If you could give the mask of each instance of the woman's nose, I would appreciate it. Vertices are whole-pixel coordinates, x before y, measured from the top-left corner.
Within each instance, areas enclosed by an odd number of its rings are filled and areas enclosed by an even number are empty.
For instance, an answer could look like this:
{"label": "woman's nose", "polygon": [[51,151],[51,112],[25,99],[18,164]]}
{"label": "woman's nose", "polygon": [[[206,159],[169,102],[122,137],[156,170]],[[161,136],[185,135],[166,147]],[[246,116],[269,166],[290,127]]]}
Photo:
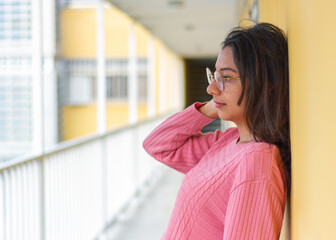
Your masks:
{"label": "woman's nose", "polygon": [[214,80],[211,82],[212,83],[208,85],[207,89],[207,93],[210,95],[219,95],[221,92],[217,86],[216,84],[216,80]]}

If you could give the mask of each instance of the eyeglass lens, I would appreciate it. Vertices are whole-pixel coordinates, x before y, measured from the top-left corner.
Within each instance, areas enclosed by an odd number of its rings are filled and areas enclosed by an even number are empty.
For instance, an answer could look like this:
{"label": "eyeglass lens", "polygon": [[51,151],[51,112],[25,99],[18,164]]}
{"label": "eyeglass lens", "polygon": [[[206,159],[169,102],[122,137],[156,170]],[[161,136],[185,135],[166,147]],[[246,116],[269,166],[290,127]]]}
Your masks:
{"label": "eyeglass lens", "polygon": [[214,75],[212,73],[210,69],[208,68],[206,68],[206,72],[209,85],[215,78],[216,84],[217,86],[220,91],[223,91],[224,88],[223,81],[222,77],[220,73],[216,71]]}

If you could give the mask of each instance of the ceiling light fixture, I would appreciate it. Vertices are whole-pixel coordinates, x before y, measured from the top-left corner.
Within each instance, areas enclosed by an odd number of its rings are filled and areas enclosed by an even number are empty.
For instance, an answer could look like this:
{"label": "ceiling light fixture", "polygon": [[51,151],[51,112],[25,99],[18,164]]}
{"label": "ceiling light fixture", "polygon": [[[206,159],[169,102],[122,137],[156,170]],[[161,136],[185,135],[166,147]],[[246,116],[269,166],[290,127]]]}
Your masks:
{"label": "ceiling light fixture", "polygon": [[180,9],[184,7],[184,1],[182,0],[168,0],[167,3],[168,7],[172,8],[173,9]]}
{"label": "ceiling light fixture", "polygon": [[195,29],[194,25],[190,24],[186,24],[188,25],[185,25],[185,30],[189,31],[193,31]]}

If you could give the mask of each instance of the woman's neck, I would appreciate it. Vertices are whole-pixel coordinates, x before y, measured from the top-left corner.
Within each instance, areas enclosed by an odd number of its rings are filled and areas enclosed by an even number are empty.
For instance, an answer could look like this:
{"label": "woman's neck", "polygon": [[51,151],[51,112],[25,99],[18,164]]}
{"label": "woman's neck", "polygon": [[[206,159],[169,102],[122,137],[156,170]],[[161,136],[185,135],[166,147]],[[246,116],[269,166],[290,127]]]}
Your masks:
{"label": "woman's neck", "polygon": [[237,126],[239,134],[239,138],[237,142],[237,144],[243,144],[256,140],[253,137],[252,133],[250,131],[245,124],[240,124],[238,125],[237,123]]}

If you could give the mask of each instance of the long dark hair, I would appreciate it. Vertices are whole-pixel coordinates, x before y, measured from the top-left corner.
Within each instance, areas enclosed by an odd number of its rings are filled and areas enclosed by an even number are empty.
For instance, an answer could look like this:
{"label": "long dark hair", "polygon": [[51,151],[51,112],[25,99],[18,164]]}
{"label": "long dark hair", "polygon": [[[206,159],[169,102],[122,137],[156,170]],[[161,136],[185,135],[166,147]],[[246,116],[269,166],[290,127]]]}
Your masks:
{"label": "long dark hair", "polygon": [[238,27],[233,29],[222,44],[222,50],[229,45],[232,49],[234,61],[238,69],[242,85],[242,93],[237,104],[240,105],[244,97],[246,98],[245,119],[247,125],[256,141],[261,141],[276,145],[279,149],[285,168],[287,186],[290,194],[291,172],[291,156],[289,124],[289,95],[288,62],[288,48],[286,35],[280,28],[268,23],[258,23],[251,27],[247,28]]}

